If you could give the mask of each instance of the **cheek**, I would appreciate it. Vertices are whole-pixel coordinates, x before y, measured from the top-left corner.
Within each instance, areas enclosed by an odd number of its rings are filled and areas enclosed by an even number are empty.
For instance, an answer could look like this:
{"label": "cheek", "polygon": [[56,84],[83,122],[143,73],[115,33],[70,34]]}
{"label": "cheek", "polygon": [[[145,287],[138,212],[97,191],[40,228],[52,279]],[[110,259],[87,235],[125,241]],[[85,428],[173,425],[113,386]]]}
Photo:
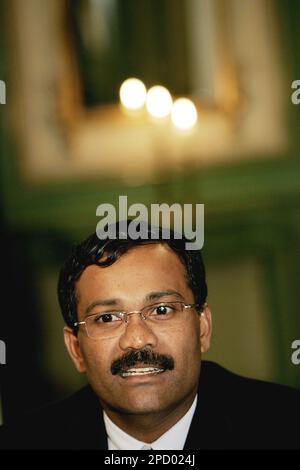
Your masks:
{"label": "cheek", "polygon": [[[185,369],[191,369],[193,364],[197,365],[197,358],[200,362],[201,354],[201,347],[199,323],[197,319],[192,319],[183,330],[182,328],[171,330],[159,337],[159,351],[169,354],[174,358],[176,368]],[[187,368],[187,363],[190,366]]]}
{"label": "cheek", "polygon": [[97,374],[100,378],[104,374],[110,373],[111,359],[112,356],[108,344],[103,344],[99,341],[94,341],[89,339],[85,339],[80,342],[80,347],[83,358],[86,368],[88,376],[94,376]]}

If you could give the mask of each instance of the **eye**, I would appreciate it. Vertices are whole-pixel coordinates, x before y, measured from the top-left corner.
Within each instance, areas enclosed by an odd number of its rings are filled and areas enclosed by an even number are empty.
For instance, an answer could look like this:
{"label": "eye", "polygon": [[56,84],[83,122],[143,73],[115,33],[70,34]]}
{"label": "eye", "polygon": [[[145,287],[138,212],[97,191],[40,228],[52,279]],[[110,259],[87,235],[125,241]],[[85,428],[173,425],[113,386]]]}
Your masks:
{"label": "eye", "polygon": [[105,313],[95,316],[94,321],[94,322],[99,324],[104,323],[110,323],[118,321],[122,320],[121,319],[116,313],[106,312]]}
{"label": "eye", "polygon": [[166,304],[162,304],[157,306],[156,306],[153,311],[152,315],[155,315],[164,316],[173,312],[174,310],[172,307],[172,305]]}

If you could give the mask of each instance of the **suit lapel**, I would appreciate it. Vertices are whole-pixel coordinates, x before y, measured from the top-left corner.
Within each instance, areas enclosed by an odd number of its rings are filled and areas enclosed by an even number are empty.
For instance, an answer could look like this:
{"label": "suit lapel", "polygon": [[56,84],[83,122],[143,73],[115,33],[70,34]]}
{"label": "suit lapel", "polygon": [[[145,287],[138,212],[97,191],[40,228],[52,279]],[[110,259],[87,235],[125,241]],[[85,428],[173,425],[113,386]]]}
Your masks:
{"label": "suit lapel", "polygon": [[88,385],[84,391],[84,395],[80,401],[80,404],[77,410],[77,414],[72,424],[72,428],[71,433],[73,437],[74,448],[85,449],[93,449],[106,450],[108,449],[107,438],[103,417],[102,408],[96,395]]}
{"label": "suit lapel", "polygon": [[230,447],[230,443],[232,439],[232,421],[223,401],[224,391],[218,382],[218,378],[214,369],[209,363],[203,362],[201,372],[199,384],[197,405],[188,434],[184,449],[187,450],[210,449],[225,449]]}

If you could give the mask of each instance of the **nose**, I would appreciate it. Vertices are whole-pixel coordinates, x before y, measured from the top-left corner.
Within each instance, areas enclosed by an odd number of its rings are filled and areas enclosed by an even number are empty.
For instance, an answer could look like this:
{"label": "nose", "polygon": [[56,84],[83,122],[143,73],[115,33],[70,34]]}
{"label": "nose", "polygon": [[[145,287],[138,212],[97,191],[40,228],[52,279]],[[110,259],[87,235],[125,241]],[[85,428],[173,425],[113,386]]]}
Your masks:
{"label": "nose", "polygon": [[128,323],[126,323],[126,327],[124,333],[120,336],[119,343],[120,348],[125,351],[128,349],[141,349],[147,347],[147,346],[153,348],[157,345],[157,337],[147,323],[147,321],[142,319],[139,313],[135,312],[128,316]]}

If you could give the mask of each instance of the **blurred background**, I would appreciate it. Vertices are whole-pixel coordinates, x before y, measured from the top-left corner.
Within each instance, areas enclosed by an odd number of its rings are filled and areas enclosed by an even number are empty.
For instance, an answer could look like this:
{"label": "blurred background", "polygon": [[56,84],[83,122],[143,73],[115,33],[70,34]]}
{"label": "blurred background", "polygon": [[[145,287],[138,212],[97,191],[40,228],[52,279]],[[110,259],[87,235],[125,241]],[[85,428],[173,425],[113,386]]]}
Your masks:
{"label": "blurred background", "polygon": [[[85,381],[74,369],[64,349],[62,334],[63,325],[56,297],[57,273],[73,244],[94,231],[97,223],[96,208],[101,203],[118,204],[118,195],[128,195],[128,203],[180,203],[205,204],[205,240],[203,254],[207,270],[209,301],[213,311],[214,335],[211,351],[205,356],[241,374],[300,387],[300,367],[291,363],[292,342],[300,337],[299,292],[300,238],[300,107],[291,102],[293,80],[300,79],[299,37],[300,4],[291,0],[38,0],[0,0],[0,79],[6,84],[5,101],[0,107],[2,277],[0,339],[6,343],[6,365],[0,365],[2,420],[10,419],[22,412],[63,397],[79,388]],[[120,87],[128,78],[137,78],[139,88],[126,90],[120,103]],[[157,85],[165,87],[160,95],[151,102],[149,89]],[[189,106],[175,111],[175,102],[180,98],[189,99]]]}

